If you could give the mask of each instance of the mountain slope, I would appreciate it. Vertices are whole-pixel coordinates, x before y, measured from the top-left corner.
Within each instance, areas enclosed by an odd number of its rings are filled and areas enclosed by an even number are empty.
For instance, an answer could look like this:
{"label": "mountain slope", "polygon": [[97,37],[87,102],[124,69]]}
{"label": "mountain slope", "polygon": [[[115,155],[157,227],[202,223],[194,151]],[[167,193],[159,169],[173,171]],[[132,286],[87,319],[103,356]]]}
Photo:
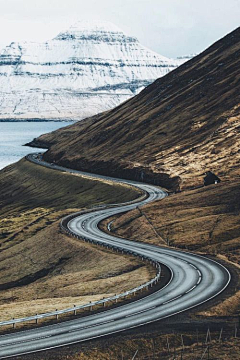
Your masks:
{"label": "mountain slope", "polygon": [[0,120],[20,120],[29,119],[64,120],[68,119],[78,120],[111,108],[128,99],[159,77],[174,69],[187,59],[170,60],[142,46],[137,39],[126,35],[113,24],[101,22],[79,22],[67,31],[61,33],[55,38],[45,43],[12,43],[0,53]]}
{"label": "mountain slope", "polygon": [[211,170],[219,175],[221,179],[239,176],[240,144],[239,138],[240,120],[239,114],[240,66],[240,27],[196,57],[164,77],[159,79],[136,96],[113,110],[96,116],[74,125],[40,137],[35,143],[51,148],[45,155],[46,159],[79,169],[155,182],[163,186],[174,189],[195,186],[203,183],[202,176],[206,170]]}

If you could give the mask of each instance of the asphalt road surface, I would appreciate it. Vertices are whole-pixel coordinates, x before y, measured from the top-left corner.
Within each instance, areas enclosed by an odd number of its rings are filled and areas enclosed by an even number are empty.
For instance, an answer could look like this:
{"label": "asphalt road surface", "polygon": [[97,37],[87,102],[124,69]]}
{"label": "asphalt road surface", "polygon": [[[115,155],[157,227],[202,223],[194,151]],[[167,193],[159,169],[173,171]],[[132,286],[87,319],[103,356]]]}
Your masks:
{"label": "asphalt road surface", "polygon": [[[146,198],[130,203],[116,205],[112,207],[99,209],[92,212],[80,215],[70,220],[67,225],[69,230],[79,236],[122,249],[143,256],[149,257],[155,262],[166,265],[170,270],[172,275],[169,282],[164,288],[142,298],[109,310],[66,322],[6,335],[0,336],[0,359],[49,349],[84,341],[119,332],[135,327],[163,319],[185,311],[203,303],[215,297],[225,289],[230,281],[230,272],[219,263],[204,257],[183,251],[137,242],[121,239],[101,231],[98,227],[99,222],[113,215],[133,209],[149,202],[164,198],[167,194],[158,187],[132,181],[115,179],[103,176],[87,174],[92,177],[107,179],[111,181],[123,182],[141,189],[147,194]],[[41,165],[58,170],[87,175],[84,173],[44,162],[35,155],[30,155],[29,160]]]}

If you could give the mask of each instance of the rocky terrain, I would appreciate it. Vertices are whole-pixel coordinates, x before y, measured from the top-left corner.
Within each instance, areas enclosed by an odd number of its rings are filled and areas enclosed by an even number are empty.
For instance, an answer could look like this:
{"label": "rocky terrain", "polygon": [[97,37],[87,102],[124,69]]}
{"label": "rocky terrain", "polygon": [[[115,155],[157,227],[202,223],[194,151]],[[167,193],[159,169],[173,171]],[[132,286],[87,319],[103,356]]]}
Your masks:
{"label": "rocky terrain", "polygon": [[238,28],[202,53],[165,76],[159,79],[149,86],[138,95],[114,109],[39,138],[32,144],[48,147],[49,151],[45,155],[45,159],[75,168],[151,182],[161,185],[175,191],[202,185],[204,173],[209,170],[213,171],[223,180],[239,177],[240,146],[239,133],[239,110],[240,76],[239,72],[240,60],[240,28]]}
{"label": "rocky terrain", "polygon": [[169,72],[188,59],[184,58],[173,60],[160,55],[142,46],[136,38],[126,35],[112,23],[96,22],[79,22],[67,30],[61,33],[53,39],[43,43],[12,43],[0,52],[0,121],[33,120],[77,120],[113,108],[134,95],[153,81]]}

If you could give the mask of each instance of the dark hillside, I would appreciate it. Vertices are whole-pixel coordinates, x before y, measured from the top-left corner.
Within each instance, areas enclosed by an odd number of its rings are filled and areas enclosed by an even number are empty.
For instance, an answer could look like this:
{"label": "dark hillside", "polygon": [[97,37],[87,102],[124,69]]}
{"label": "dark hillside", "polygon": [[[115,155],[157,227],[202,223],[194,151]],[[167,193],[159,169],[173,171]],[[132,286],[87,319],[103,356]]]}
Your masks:
{"label": "dark hillside", "polygon": [[159,79],[135,97],[111,111],[92,117],[68,127],[40,137],[36,142],[51,148],[45,155],[46,159],[79,169],[154,182],[173,189],[195,186],[203,183],[203,173],[210,170],[225,180],[229,178],[239,176],[240,143],[239,138],[240,123],[239,112],[240,76],[240,27],[196,57],[164,77]]}

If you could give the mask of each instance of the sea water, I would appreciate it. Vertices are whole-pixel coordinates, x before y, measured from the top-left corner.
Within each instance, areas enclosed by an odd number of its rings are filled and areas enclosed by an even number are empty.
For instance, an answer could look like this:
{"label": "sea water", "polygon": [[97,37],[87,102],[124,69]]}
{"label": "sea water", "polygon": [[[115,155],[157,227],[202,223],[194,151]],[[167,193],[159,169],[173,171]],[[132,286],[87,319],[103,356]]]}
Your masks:
{"label": "sea water", "polygon": [[31,141],[42,134],[47,133],[68,125],[73,123],[71,122],[0,122],[0,169],[1,169],[12,163],[16,162],[22,158],[26,155],[33,152],[42,152],[47,150],[38,149],[24,146],[23,145]]}

